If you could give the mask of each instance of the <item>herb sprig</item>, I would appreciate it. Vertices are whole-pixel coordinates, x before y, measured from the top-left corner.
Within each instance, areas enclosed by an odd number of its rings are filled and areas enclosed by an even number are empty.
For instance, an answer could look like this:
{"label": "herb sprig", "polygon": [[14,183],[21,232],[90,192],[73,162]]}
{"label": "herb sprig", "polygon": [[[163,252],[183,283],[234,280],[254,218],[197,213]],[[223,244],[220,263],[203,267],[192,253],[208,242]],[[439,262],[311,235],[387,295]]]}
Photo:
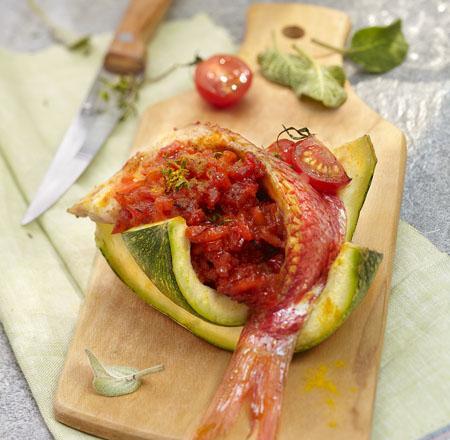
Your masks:
{"label": "herb sprig", "polygon": [[[346,76],[341,66],[325,66],[321,65],[299,47],[293,45],[294,53],[284,53],[278,50],[275,41],[273,47],[259,54],[258,59],[262,75],[271,81],[290,87],[298,97],[307,96],[322,103],[327,107],[335,108],[343,104],[347,97],[344,87]],[[358,30],[353,36],[349,48],[339,48],[315,39],[310,40],[316,44],[342,54],[361,66],[365,71],[373,73],[384,73],[398,66],[405,60],[409,47],[401,29],[401,20],[397,20],[385,27],[379,26],[369,27]]]}
{"label": "herb sprig", "polygon": [[211,223],[221,226],[219,225],[224,225],[233,222],[233,220],[224,216],[224,215],[216,211],[213,211],[207,218]]}
{"label": "herb sprig", "polygon": [[105,78],[101,78],[101,81],[104,87],[100,90],[99,95],[103,101],[107,102],[111,99],[111,95],[114,94],[117,99],[117,105],[120,110],[122,110],[122,115],[121,119],[123,120],[132,115],[137,115],[136,100],[137,100],[140,83],[139,79],[132,75],[120,75],[116,81],[111,81]]}
{"label": "herb sprig", "polygon": [[189,170],[186,168],[187,164],[187,160],[184,158],[180,159],[167,161],[167,166],[161,169],[161,171],[165,179],[166,189],[167,192],[180,190],[182,188],[187,188],[189,185],[187,178],[189,174]]}

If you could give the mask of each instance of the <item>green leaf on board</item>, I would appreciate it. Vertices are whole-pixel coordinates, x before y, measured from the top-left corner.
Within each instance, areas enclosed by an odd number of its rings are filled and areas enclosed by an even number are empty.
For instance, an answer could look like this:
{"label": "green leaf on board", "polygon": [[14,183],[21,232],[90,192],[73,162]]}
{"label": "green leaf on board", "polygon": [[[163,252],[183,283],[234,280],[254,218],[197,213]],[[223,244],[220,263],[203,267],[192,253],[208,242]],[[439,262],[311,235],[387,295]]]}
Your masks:
{"label": "green leaf on board", "polygon": [[132,393],[140,387],[141,383],[141,378],[146,375],[162,371],[164,369],[163,365],[158,365],[143,370],[139,370],[131,367],[121,366],[104,366],[89,349],[84,350],[88,357],[94,376],[92,384],[96,392],[101,395],[109,397],[114,397]]}
{"label": "green leaf on board", "polygon": [[338,48],[323,42],[313,39],[311,40],[317,44],[339,53],[343,54],[359,65],[366,71],[372,73],[384,73],[398,66],[405,60],[408,50],[408,44],[402,32],[401,25],[401,20],[397,20],[387,26],[377,26],[364,28],[359,30],[353,35],[349,49]]}
{"label": "green leaf on board", "polygon": [[290,87],[300,97],[303,95],[323,103],[327,107],[338,107],[343,104],[346,99],[347,95],[343,86],[345,82],[345,73],[341,66],[325,66],[318,63],[306,53],[295,45],[293,46],[295,53],[284,53],[279,51],[275,46],[265,51],[258,55],[258,60],[263,76],[269,80]]}
{"label": "green leaf on board", "polygon": [[404,60],[408,51],[408,44],[406,41],[401,29],[401,20],[397,20],[390,25],[385,27],[378,26],[362,29],[356,32],[351,41],[351,46],[348,54],[349,58],[363,67],[366,71],[376,73],[382,73],[388,71],[401,64]]}

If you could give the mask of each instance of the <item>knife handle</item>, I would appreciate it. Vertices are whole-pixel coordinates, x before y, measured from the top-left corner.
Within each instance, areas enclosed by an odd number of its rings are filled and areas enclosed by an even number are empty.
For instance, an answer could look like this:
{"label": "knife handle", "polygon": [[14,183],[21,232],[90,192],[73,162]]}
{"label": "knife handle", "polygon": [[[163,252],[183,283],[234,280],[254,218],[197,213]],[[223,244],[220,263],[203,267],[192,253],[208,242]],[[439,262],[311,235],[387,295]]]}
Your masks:
{"label": "knife handle", "polygon": [[170,6],[171,0],[131,0],[128,6],[124,16],[116,31],[112,42],[105,57],[104,64],[105,68],[109,71],[120,74],[137,74],[144,71],[146,62],[146,47],[151,35]]}

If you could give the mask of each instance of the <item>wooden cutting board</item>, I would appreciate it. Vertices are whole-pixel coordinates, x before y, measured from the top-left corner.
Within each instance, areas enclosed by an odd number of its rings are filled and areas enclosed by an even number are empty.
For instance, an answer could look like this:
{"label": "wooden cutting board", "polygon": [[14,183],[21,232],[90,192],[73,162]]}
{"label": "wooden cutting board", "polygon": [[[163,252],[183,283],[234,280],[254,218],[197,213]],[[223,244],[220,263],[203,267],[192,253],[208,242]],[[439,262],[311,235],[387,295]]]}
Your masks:
{"label": "wooden cutting board", "polygon": [[[307,126],[329,145],[337,146],[367,133],[371,135],[379,162],[353,241],[382,252],[384,257],[376,278],[365,300],[338,332],[318,347],[294,357],[289,374],[279,436],[281,440],[368,439],[370,435],[377,376],[380,360],[402,190],[406,154],[405,139],[400,131],[366,106],[348,86],[348,101],[338,109],[329,109],[309,100],[299,100],[288,89],[269,83],[256,74],[250,93],[238,106],[224,111],[213,109],[201,101],[195,92],[190,92],[158,104],[148,109],[144,115],[134,144],[135,148],[144,146],[164,131],[196,120],[213,121],[239,132],[258,145],[271,144],[282,125]],[[91,282],[55,397],[55,412],[57,420],[76,428],[108,439],[183,439],[192,432],[218,386],[230,357],[229,353],[209,345],[138,299],[113,273],[100,256],[96,261]],[[250,8],[247,21],[248,31],[239,54],[257,71],[256,54],[271,44],[271,32],[275,33],[279,46],[288,50],[294,41],[325,64],[341,63],[341,57],[309,43],[315,37],[338,46],[343,46],[350,29],[349,17],[340,12],[316,6],[296,4],[257,4]],[[140,368],[162,363],[167,367],[164,372],[147,378],[137,393],[112,399],[96,395],[91,386],[92,375],[84,351],[87,346],[107,363],[131,365]],[[228,438],[245,439],[248,427],[243,414]],[[293,25],[301,27],[305,33],[302,38],[294,39],[284,36],[283,29]]]}

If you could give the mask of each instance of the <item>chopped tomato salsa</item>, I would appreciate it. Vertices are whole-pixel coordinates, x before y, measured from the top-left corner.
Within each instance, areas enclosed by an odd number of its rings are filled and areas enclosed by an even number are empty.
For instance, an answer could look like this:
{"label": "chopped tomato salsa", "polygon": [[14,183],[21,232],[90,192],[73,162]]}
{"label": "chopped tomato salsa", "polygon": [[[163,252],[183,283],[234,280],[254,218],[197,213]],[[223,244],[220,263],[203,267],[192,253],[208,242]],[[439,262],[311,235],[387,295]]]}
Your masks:
{"label": "chopped tomato salsa", "polygon": [[219,292],[256,308],[267,306],[275,301],[276,289],[280,282],[280,271],[284,261],[285,233],[282,217],[275,202],[268,196],[262,183],[266,167],[250,152],[239,155],[227,148],[199,149],[195,145],[183,146],[175,143],[159,151],[155,158],[146,163],[138,156],[129,164],[115,197],[122,207],[113,232],[121,232],[135,226],[181,216],[187,221],[187,237],[191,243],[191,260],[199,279]]}

